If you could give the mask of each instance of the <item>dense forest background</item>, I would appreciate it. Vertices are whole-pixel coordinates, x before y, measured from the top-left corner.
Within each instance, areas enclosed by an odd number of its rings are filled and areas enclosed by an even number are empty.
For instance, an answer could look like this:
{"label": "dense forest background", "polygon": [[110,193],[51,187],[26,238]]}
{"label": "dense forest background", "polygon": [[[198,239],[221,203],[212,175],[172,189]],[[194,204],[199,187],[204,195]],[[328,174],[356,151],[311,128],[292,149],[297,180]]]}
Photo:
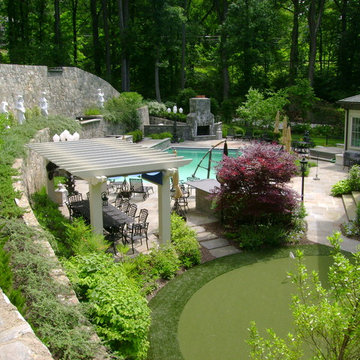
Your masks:
{"label": "dense forest background", "polygon": [[137,91],[145,98],[161,101],[174,100],[182,89],[191,88],[197,92],[216,99],[222,108],[238,106],[243,101],[250,87],[275,91],[293,84],[299,79],[308,79],[318,97],[331,102],[360,92],[360,0],[131,0],[3,0],[0,5],[0,62],[7,63],[58,66],[76,66],[104,78],[120,91]]}

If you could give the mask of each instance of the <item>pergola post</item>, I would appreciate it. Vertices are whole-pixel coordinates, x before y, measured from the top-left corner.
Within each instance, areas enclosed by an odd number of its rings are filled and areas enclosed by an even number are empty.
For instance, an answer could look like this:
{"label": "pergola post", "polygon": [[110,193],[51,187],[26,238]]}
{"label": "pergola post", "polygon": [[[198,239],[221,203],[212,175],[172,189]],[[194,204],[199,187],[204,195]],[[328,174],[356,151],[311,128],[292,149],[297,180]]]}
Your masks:
{"label": "pergola post", "polygon": [[95,181],[93,182],[89,181],[89,195],[90,217],[90,221],[93,233],[103,234],[103,225],[102,204],[101,194],[102,190],[102,181]]}
{"label": "pergola post", "polygon": [[162,172],[162,185],[158,185],[158,205],[159,215],[158,213],[159,219],[159,240],[160,244],[165,244],[170,242],[171,238],[171,206],[170,201],[171,203],[170,190],[170,177],[172,174],[172,172],[167,170]]}

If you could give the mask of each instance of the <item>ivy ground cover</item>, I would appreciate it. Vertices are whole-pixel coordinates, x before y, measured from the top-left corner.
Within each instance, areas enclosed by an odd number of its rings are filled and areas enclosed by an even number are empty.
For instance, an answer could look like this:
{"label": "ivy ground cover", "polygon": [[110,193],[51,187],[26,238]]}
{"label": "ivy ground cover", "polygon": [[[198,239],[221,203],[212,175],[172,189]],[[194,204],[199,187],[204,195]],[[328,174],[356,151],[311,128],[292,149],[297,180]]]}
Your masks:
{"label": "ivy ground cover", "polygon": [[[294,270],[295,264],[289,256],[290,251],[295,252],[294,248],[290,247],[267,252],[242,253],[212,261],[190,270],[166,285],[150,303],[152,311],[152,323],[150,333],[150,344],[149,359],[166,360],[237,359],[248,359],[246,340],[250,337],[247,330],[251,320],[256,320],[259,330],[271,327],[280,334],[286,334],[291,328],[291,314],[289,307],[294,289],[287,278],[287,272]],[[309,268],[319,271],[325,281],[329,263],[329,248],[321,245],[298,246],[309,259]]]}

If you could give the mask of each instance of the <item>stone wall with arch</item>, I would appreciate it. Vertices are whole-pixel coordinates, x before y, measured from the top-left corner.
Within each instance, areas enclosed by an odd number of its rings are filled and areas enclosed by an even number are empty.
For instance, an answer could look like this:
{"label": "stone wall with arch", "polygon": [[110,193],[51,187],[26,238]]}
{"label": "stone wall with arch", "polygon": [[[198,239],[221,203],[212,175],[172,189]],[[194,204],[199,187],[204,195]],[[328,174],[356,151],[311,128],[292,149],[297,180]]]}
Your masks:
{"label": "stone wall with arch", "polygon": [[105,101],[111,98],[119,95],[119,92],[107,82],[99,77],[75,67],[48,68],[47,66],[20,65],[8,64],[0,64],[0,102],[5,101],[8,103],[8,109],[14,112],[17,96],[22,95],[24,99],[25,109],[39,107],[39,101],[44,91],[48,104],[48,111],[50,115],[57,114],[73,117],[84,115],[84,110],[97,104],[97,95],[99,87],[104,94]]}

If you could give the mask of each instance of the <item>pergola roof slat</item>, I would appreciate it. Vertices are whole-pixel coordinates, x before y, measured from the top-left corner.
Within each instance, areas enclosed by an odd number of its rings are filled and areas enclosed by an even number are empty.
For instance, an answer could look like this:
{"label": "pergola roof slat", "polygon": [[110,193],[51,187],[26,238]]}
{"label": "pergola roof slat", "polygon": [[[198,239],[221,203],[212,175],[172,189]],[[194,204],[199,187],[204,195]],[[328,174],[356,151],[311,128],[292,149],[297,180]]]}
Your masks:
{"label": "pergola roof slat", "polygon": [[114,138],[96,138],[94,139],[83,139],[78,141],[66,142],[30,143],[28,147],[59,167],[81,178],[88,179],[97,176],[116,176],[165,170],[174,167],[180,167],[189,163],[191,160],[164,152],[160,150],[147,148],[118,139]]}

